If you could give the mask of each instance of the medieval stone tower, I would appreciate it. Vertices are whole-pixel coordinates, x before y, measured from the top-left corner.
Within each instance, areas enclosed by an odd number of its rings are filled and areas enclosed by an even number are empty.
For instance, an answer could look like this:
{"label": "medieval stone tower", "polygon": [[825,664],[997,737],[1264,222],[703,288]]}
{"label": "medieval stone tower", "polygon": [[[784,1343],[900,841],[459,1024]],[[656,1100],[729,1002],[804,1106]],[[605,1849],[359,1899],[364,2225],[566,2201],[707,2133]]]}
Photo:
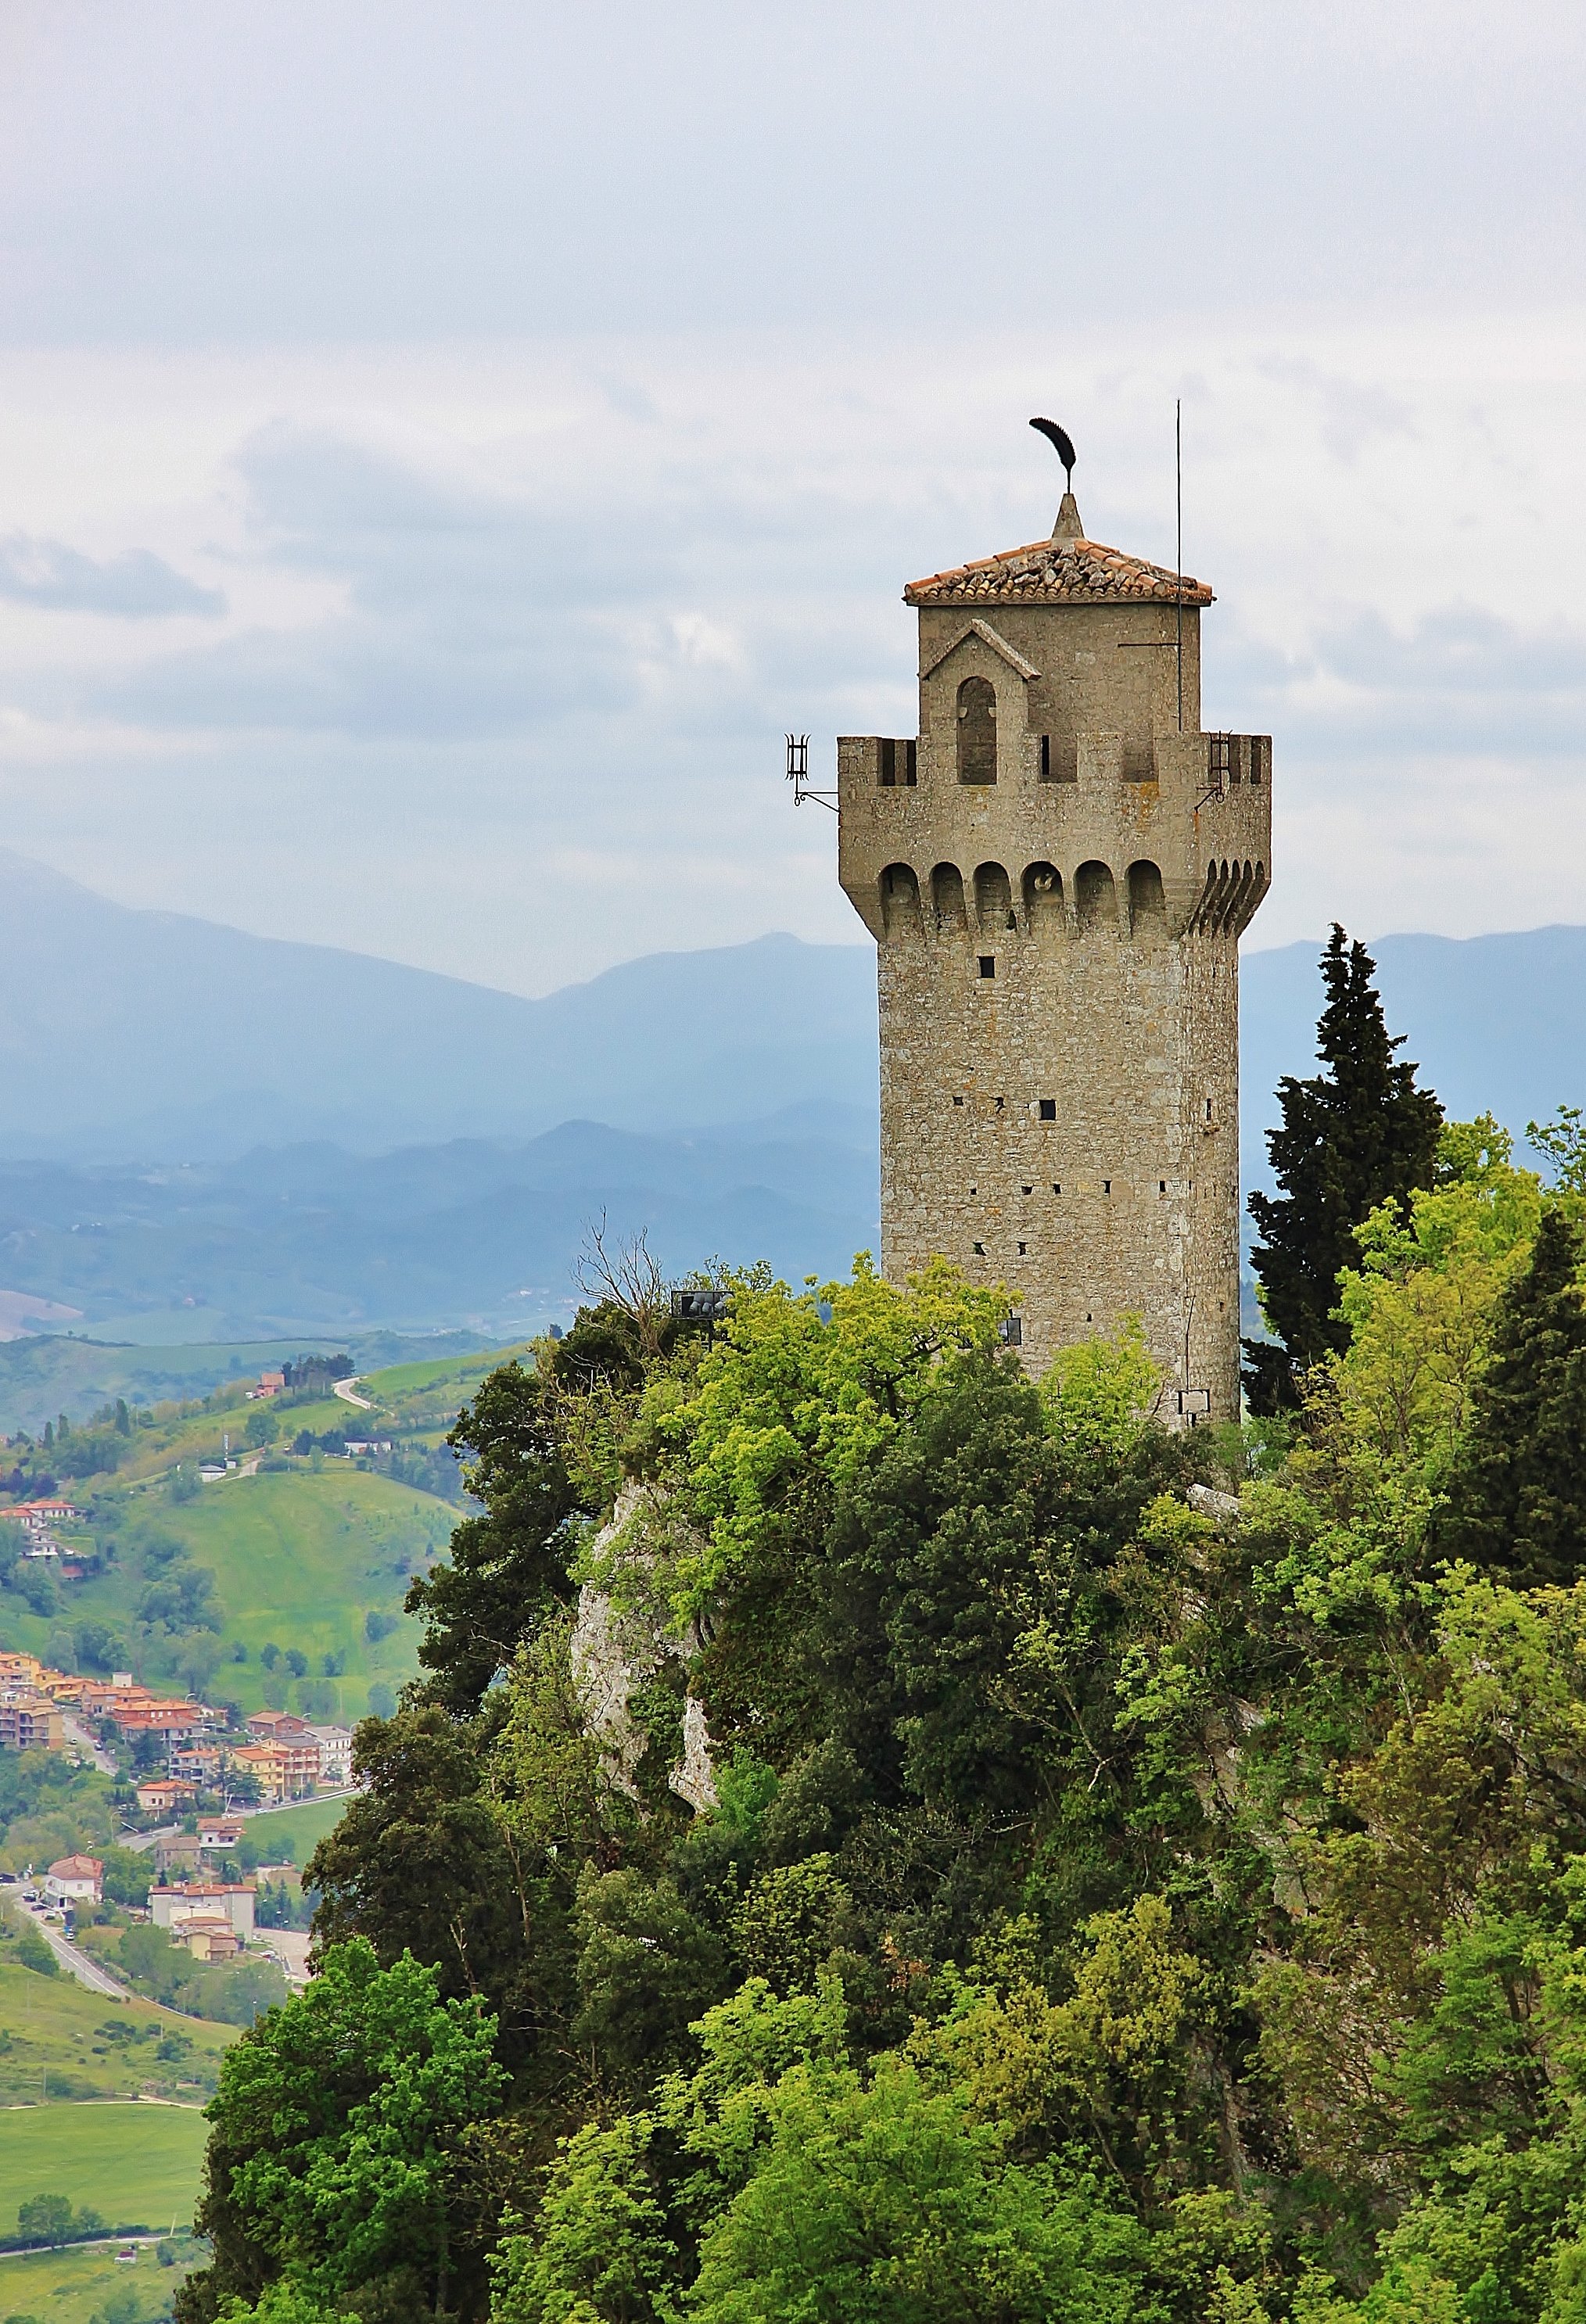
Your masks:
{"label": "medieval stone tower", "polygon": [[1163,1416],[1172,1423],[1236,1417],[1239,1408],[1238,941],[1268,885],[1270,740],[1199,731],[1200,619],[1210,588],[1085,539],[1073,493],[1065,493],[1051,538],[912,583],[904,597],[919,613],[918,738],[839,740],[840,880],[879,946],[883,1269],[897,1280],[937,1252],[1020,1295],[1017,1329],[1027,1364],[1039,1373],[1060,1345],[1109,1332],[1136,1312],[1166,1380]]}

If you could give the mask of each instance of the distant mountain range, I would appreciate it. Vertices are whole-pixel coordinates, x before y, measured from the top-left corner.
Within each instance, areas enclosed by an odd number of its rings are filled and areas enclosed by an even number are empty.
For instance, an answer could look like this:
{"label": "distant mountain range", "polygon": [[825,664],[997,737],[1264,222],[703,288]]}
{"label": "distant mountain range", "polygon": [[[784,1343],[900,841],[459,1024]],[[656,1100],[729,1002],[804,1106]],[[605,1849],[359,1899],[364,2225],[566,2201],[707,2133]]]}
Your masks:
{"label": "distant mountain range", "polygon": [[867,946],[810,946],[781,935],[728,950],[652,955],[536,1001],[350,952],[254,936],[194,918],[123,908],[28,860],[0,850],[0,1156],[43,1156],[76,1161],[229,1161],[252,1148],[324,1139],[366,1151],[466,1138],[529,1138],[577,1118],[648,1132],[754,1120],[812,1100],[875,1109],[874,960]]}
{"label": "distant mountain range", "polygon": [[[262,939],[183,916],[131,910],[0,851],[0,1331],[70,1327],[96,1337],[165,1342],[459,1326],[511,1338],[568,1311],[577,1249],[602,1215],[618,1236],[643,1227],[664,1266],[763,1257],[791,1277],[838,1270],[877,1240],[875,971],[869,945],[816,946],[776,935],[740,947],[648,957],[536,1001],[343,951]],[[1390,1023],[1455,1116],[1489,1109],[1513,1128],[1586,1097],[1586,928],[1555,927],[1464,940],[1392,936],[1373,945]],[[1318,945],[1247,954],[1243,965],[1243,1146],[1247,1184],[1259,1181],[1278,1076],[1313,1069]]]}
{"label": "distant mountain range", "polygon": [[383,1322],[410,1328],[462,1326],[501,1342],[571,1315],[579,1254],[604,1221],[614,1244],[643,1229],[656,1260],[678,1274],[714,1256],[743,1264],[763,1257],[784,1275],[845,1272],[856,1249],[878,1244],[874,1121],[870,1112],[830,1104],[724,1130],[650,1136],[576,1120],[532,1140],[457,1140],[366,1157],[330,1144],[261,1148],[227,1163],[78,1167],[41,1160],[0,1163],[0,1265],[11,1287],[56,1299],[77,1312],[44,1326],[146,1343],[350,1334]]}

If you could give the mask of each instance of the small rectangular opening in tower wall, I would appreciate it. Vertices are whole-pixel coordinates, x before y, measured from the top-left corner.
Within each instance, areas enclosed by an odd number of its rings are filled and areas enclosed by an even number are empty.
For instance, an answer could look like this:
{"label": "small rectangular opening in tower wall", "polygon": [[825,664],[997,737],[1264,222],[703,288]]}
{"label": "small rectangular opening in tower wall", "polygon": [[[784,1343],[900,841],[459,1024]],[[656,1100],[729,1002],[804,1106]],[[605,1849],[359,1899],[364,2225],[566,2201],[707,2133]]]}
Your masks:
{"label": "small rectangular opening in tower wall", "polygon": [[980,977],[987,980],[994,978],[996,971],[995,956],[991,955],[979,955],[978,960],[978,970]]}
{"label": "small rectangular opening in tower wall", "polygon": [[878,738],[878,779],[880,787],[917,787],[917,739]]}
{"label": "small rectangular opening in tower wall", "polygon": [[1104,1194],[1110,1196],[1111,1190],[1111,1182],[1110,1178],[1102,1180],[1102,1191]]}
{"label": "small rectangular opening in tower wall", "polygon": [[955,1108],[963,1108],[964,1101],[962,1095],[955,1095],[952,1102]]}
{"label": "small rectangular opening in tower wall", "polygon": [[983,1243],[977,1240],[973,1243],[973,1253],[977,1256],[985,1256],[985,1250]]}
{"label": "small rectangular opening in tower wall", "polygon": [[1028,1254],[1028,1244],[1022,1240],[1018,1243],[1018,1254],[1022,1257]]}
{"label": "small rectangular opening in tower wall", "polygon": [[1070,735],[1045,733],[1039,737],[1039,779],[1045,782],[1076,782],[1078,776],[1076,737]]}
{"label": "small rectangular opening in tower wall", "polygon": [[1038,1101],[1038,1119],[1043,1121],[1055,1121],[1056,1118],[1056,1100],[1052,1098],[1043,1098]]}

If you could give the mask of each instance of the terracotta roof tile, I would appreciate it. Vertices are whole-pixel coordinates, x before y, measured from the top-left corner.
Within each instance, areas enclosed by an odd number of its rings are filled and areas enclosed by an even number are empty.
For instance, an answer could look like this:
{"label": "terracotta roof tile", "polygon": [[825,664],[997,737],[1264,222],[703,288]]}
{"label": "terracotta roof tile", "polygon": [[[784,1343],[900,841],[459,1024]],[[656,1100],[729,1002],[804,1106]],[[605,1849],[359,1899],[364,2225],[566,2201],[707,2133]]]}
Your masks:
{"label": "terracotta roof tile", "polygon": [[1084,538],[1053,537],[928,576],[906,586],[903,601],[912,605],[1008,603],[1056,604],[1157,603],[1204,606],[1213,602],[1211,586]]}

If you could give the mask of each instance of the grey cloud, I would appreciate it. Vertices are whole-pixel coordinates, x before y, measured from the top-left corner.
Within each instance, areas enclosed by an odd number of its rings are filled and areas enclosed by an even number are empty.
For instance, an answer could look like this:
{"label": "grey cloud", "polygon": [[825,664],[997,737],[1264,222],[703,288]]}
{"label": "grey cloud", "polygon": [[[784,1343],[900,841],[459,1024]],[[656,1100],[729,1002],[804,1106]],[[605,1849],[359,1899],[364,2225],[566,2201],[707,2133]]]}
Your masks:
{"label": "grey cloud", "polygon": [[[238,634],[104,678],[78,704],[103,714],[171,729],[309,732],[432,739],[604,732],[615,764],[650,764],[661,726],[700,741],[804,718],[890,661],[884,632],[842,544],[852,514],[813,507],[803,532],[749,480],[722,480],[711,463],[656,475],[651,458],[632,493],[612,474],[595,489],[543,459],[531,486],[461,466],[444,473],[339,434],[279,422],[251,436],[235,456],[257,561],[343,582],[344,608],[303,628]],[[898,677],[910,668],[906,621],[897,625]],[[895,599],[895,574],[887,575],[878,604]],[[834,603],[830,576],[849,567]]]}
{"label": "grey cloud", "polygon": [[1256,362],[1254,370],[1278,384],[1296,388],[1311,396],[1317,409],[1322,438],[1326,447],[1338,460],[1351,466],[1374,438],[1415,436],[1415,417],[1406,403],[1378,384],[1350,378],[1302,357],[1269,356]]}
{"label": "grey cloud", "polygon": [[1586,687],[1586,635],[1560,624],[1527,632],[1478,605],[1455,604],[1426,613],[1406,634],[1396,633],[1377,612],[1365,610],[1320,636],[1319,650],[1323,667],[1351,683],[1392,693],[1425,692],[1489,695],[1575,693]]}
{"label": "grey cloud", "polygon": [[199,586],[150,550],[135,549],[99,561],[62,542],[16,533],[0,539],[0,598],[48,610],[95,613],[135,619],[183,614],[216,618],[226,612],[226,599],[220,591]]}
{"label": "grey cloud", "polygon": [[279,422],[250,438],[234,461],[246,488],[254,532],[269,557],[292,567],[346,577],[356,601],[383,610],[470,598],[469,621],[495,606],[504,620],[533,606],[631,603],[675,582],[678,559],[654,530],[641,530],[625,510],[593,508],[586,493],[564,511],[547,492],[536,496],[494,480],[438,476],[346,437]]}
{"label": "grey cloud", "polygon": [[225,641],[208,652],[167,656],[130,676],[113,679],[98,690],[95,705],[100,711],[173,729],[334,731],[364,735],[468,738],[512,733],[572,715],[608,714],[631,703],[635,685],[621,644],[592,624],[563,623],[512,637],[437,633],[421,623],[374,625],[354,618],[300,633],[254,633]]}

